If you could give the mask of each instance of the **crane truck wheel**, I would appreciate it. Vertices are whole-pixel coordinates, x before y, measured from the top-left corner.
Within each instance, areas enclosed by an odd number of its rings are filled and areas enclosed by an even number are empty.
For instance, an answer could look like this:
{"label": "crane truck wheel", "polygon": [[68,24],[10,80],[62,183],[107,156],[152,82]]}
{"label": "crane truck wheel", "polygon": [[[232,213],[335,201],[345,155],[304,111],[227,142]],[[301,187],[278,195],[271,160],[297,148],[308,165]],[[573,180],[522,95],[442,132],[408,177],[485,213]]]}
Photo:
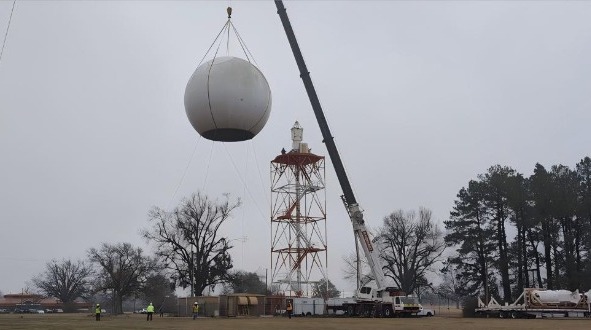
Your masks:
{"label": "crane truck wheel", "polygon": [[353,317],[351,316],[355,316],[355,311],[354,307],[350,305],[349,307],[348,305],[347,312],[348,316]]}
{"label": "crane truck wheel", "polygon": [[384,306],[383,311],[384,318],[385,317],[389,318],[393,317],[393,312],[391,307],[389,306]]}

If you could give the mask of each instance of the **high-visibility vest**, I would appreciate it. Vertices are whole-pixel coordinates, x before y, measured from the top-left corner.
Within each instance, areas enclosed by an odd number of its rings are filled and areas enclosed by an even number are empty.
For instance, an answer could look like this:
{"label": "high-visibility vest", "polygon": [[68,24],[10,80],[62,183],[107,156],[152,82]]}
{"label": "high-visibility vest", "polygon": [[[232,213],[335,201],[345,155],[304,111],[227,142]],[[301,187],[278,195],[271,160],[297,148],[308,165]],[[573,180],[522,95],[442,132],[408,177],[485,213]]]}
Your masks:
{"label": "high-visibility vest", "polygon": [[95,313],[98,314],[102,313],[101,312],[101,308],[100,307],[96,307],[95,309]]}
{"label": "high-visibility vest", "polygon": [[149,313],[153,313],[154,311],[154,307],[153,305],[149,305],[147,308],[147,312]]}

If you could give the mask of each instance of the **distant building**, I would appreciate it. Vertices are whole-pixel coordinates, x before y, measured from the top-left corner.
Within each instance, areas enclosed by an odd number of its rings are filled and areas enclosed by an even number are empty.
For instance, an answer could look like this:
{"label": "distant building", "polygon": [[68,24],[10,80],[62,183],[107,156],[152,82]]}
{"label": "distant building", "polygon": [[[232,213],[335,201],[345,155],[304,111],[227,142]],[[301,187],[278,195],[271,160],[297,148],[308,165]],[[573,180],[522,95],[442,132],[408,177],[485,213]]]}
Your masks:
{"label": "distant building", "polygon": [[[64,304],[58,299],[49,297],[49,298],[36,294],[22,293],[24,294],[7,294],[0,298],[0,309],[6,309],[6,310],[19,312],[35,310],[51,310],[64,309]],[[92,304],[87,302],[80,301],[76,301],[74,308],[77,310],[90,308]]]}

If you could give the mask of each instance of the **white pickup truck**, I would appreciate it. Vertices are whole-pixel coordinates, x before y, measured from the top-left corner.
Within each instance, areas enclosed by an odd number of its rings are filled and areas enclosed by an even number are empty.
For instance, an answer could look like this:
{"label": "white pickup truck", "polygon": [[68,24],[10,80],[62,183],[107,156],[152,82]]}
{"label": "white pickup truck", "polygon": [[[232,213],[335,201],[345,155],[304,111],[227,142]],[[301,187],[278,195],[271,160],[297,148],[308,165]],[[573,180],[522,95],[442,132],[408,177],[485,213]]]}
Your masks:
{"label": "white pickup truck", "polygon": [[430,317],[435,315],[435,313],[433,309],[423,308],[417,313],[417,316],[425,316]]}

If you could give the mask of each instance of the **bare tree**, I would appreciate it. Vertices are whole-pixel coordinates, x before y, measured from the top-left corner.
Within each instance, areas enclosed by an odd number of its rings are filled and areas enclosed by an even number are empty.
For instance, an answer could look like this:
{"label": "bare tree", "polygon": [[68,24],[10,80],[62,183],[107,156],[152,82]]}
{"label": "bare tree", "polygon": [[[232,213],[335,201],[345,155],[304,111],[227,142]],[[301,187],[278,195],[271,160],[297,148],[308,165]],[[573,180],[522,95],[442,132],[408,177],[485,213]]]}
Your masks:
{"label": "bare tree", "polygon": [[139,294],[143,288],[146,281],[158,268],[158,264],[156,258],[144,256],[141,248],[134,248],[130,243],[123,243],[113,244],[103,243],[99,249],[91,248],[88,252],[89,259],[94,264],[98,265],[99,270],[95,285],[94,290],[105,292],[111,289],[115,303],[113,313],[122,313],[123,299]]}
{"label": "bare tree", "polygon": [[460,285],[457,278],[457,271],[455,265],[449,262],[449,260],[443,263],[444,267],[441,269],[442,279],[443,280],[435,290],[439,296],[447,300],[449,305],[449,301],[452,301],[456,303],[456,308],[459,308],[460,302],[463,296],[459,293],[459,289]]}
{"label": "bare tree", "polygon": [[240,200],[230,201],[229,195],[225,195],[225,200],[220,202],[210,200],[207,196],[197,193],[185,199],[171,212],[155,207],[149,212],[149,221],[153,224],[152,228],[143,231],[142,235],[148,240],[156,244],[157,255],[163,259],[166,267],[174,272],[173,278],[182,288],[191,287],[192,294],[200,296],[205,288],[214,286],[227,280],[229,270],[233,267],[229,249],[233,246],[229,245],[229,240],[221,235],[219,229],[229,218],[232,211],[240,205]]}
{"label": "bare tree", "polygon": [[65,259],[60,261],[54,260],[46,264],[45,271],[32,279],[34,286],[40,290],[46,296],[58,298],[64,305],[65,311],[72,311],[75,299],[82,297],[86,297],[90,290],[89,277],[92,273],[92,267],[81,260],[75,262]]}
{"label": "bare tree", "polygon": [[[372,273],[365,258],[362,254],[359,257],[360,268],[359,275],[360,278],[358,279],[357,265],[358,261],[356,252],[352,252],[347,255],[342,257],[345,265],[342,270],[344,279],[356,284],[364,285],[374,280]],[[359,281],[361,283],[356,283]]]}
{"label": "bare tree", "polygon": [[413,211],[405,213],[401,210],[395,212],[384,218],[384,224],[380,231],[379,239],[382,246],[381,256],[385,263],[386,276],[390,277],[404,292],[413,293],[426,274],[440,258],[445,248],[442,233],[431,219],[431,211],[420,207],[418,214]]}

